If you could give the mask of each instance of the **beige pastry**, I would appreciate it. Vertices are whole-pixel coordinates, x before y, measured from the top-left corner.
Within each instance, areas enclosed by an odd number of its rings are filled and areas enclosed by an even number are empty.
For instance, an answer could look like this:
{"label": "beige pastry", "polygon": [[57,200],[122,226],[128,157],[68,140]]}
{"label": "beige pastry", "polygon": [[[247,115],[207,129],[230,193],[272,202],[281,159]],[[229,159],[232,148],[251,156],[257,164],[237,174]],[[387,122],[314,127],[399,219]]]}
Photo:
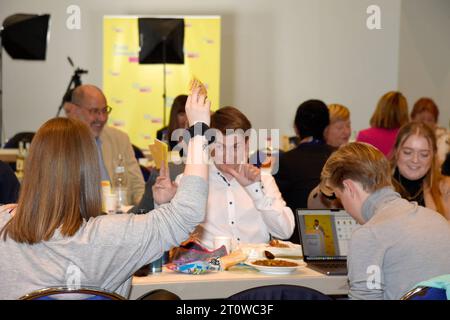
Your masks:
{"label": "beige pastry", "polygon": [[239,263],[246,261],[248,257],[249,256],[240,249],[238,249],[229,254],[229,255],[219,258],[220,264],[220,266],[222,270],[227,270],[231,267]]}
{"label": "beige pastry", "polygon": [[191,82],[190,85],[190,90],[189,88],[191,95],[195,88],[200,88],[199,94],[202,95],[207,96],[207,92],[206,88],[202,82],[196,78],[194,77]]}

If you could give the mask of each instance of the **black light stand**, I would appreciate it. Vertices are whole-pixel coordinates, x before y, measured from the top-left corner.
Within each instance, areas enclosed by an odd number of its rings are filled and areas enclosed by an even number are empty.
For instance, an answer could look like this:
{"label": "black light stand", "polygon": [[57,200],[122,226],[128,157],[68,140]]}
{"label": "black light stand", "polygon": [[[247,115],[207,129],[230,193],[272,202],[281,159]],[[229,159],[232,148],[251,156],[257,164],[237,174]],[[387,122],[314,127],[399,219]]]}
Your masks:
{"label": "black light stand", "polygon": [[166,126],[166,109],[167,103],[166,80],[166,64],[184,64],[184,53],[183,49],[184,43],[184,19],[154,18],[138,18],[140,47],[139,58],[139,64],[163,64],[163,126]]}

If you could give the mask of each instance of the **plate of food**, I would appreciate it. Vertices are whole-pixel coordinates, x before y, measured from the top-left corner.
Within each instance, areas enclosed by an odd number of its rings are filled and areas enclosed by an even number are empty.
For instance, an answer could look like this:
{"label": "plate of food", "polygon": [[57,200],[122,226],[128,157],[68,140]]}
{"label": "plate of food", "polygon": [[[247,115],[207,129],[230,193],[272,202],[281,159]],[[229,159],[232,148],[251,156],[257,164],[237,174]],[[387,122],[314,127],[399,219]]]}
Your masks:
{"label": "plate of food", "polygon": [[305,266],[305,264],[302,260],[280,259],[259,259],[255,260],[250,260],[245,263],[250,266],[256,269],[260,272],[268,274],[289,274],[293,273],[298,270],[298,268]]}

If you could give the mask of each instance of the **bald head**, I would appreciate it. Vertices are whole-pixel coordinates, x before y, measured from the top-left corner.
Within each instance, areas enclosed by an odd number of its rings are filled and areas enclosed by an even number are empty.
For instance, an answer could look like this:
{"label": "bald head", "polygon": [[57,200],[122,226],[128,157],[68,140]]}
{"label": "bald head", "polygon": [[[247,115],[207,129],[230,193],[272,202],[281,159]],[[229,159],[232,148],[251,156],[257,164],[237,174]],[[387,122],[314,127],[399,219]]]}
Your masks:
{"label": "bald head", "polygon": [[107,101],[102,91],[97,87],[93,85],[81,85],[74,89],[74,90],[72,94],[72,103],[77,104],[75,105],[83,106],[89,103],[89,101],[94,99]]}
{"label": "bald head", "polygon": [[105,111],[107,107],[107,101],[102,91],[97,87],[93,85],[82,85],[73,90],[71,103],[73,106],[68,113],[66,109],[66,113],[69,118],[75,118],[82,121],[88,126],[95,137],[99,136],[108,119],[108,113]]}

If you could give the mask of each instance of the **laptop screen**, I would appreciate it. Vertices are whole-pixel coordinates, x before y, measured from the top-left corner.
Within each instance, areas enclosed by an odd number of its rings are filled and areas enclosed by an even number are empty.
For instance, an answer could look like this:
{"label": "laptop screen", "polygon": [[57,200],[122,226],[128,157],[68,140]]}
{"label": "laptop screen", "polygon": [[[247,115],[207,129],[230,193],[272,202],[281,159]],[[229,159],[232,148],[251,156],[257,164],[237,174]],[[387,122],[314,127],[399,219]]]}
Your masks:
{"label": "laptop screen", "polygon": [[354,229],[359,226],[355,220],[347,213],[343,210],[319,210],[297,209],[297,217],[299,228],[300,236],[302,243],[305,260],[337,260],[346,259],[348,252],[349,240]]}

